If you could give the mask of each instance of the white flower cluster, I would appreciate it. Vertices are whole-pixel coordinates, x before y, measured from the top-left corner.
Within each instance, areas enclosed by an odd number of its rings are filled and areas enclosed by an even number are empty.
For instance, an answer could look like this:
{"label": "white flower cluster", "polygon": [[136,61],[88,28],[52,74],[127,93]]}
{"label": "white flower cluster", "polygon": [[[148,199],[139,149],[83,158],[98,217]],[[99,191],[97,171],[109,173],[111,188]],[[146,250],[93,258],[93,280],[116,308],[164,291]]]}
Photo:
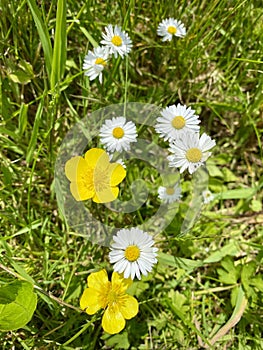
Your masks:
{"label": "white flower cluster", "polygon": [[[194,113],[196,111],[184,105],[178,104],[161,109],[161,117],[157,118],[157,122],[155,126],[155,130],[165,141],[169,141],[169,150],[172,154],[167,157],[170,167],[180,168],[180,173],[182,173],[188,169],[189,173],[192,174],[202,165],[203,165],[211,154],[212,153],[208,151],[216,145],[215,141],[205,133],[200,136],[199,116]],[[173,187],[160,187],[158,191],[160,200],[169,203],[179,200],[181,197],[181,193],[179,185],[177,184]],[[208,198],[204,198],[204,204],[208,203]]]}
{"label": "white flower cluster", "polygon": [[109,25],[105,27],[106,34],[102,33],[103,40],[101,40],[102,46],[97,47],[92,51],[89,50],[87,54],[84,59],[83,69],[85,70],[85,75],[89,77],[90,80],[93,80],[99,77],[99,82],[102,83],[102,72],[106,66],[109,58],[113,55],[116,59],[119,55],[122,59],[129,53],[132,47],[132,42],[130,38],[127,33],[121,30],[116,24],[114,28],[112,25]]}
{"label": "white flower cluster", "polygon": [[[85,72],[84,74],[89,77],[91,81],[99,77],[99,82],[102,83],[102,73],[107,64],[108,61],[113,54],[116,59],[119,55],[122,59],[131,51],[132,47],[132,42],[128,34],[124,31],[120,27],[116,25],[114,26],[110,24],[105,27],[105,33],[101,33],[103,38],[100,42],[101,46],[96,47],[92,52],[90,49],[84,59],[83,69]],[[175,36],[183,38],[186,34],[186,30],[184,24],[179,20],[173,18],[169,18],[163,20],[158,26],[157,30],[157,34],[163,37],[162,41],[171,41],[174,35]]]}

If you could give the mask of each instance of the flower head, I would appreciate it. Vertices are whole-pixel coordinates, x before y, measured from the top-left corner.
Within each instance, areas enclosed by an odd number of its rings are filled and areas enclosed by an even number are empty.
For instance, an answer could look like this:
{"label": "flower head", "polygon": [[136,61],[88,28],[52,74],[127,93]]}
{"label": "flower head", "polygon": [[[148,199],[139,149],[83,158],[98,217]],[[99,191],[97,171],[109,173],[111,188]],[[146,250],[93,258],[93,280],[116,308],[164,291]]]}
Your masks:
{"label": "flower head", "polygon": [[177,201],[182,197],[181,193],[181,189],[178,183],[177,182],[174,186],[166,187],[160,186],[158,189],[158,197],[165,203],[172,203]]}
{"label": "flower head", "polygon": [[123,150],[129,151],[131,142],[136,142],[137,136],[136,128],[135,124],[131,121],[126,122],[126,118],[122,117],[114,117],[111,120],[107,119],[100,129],[100,134],[99,134],[101,142],[110,153],[115,151],[119,152]]}
{"label": "flower head", "polygon": [[160,134],[164,139],[165,141],[168,140],[170,141],[175,140],[184,132],[189,131],[199,131],[200,127],[197,125],[200,123],[199,116],[195,115],[195,111],[189,107],[188,108],[184,105],[178,104],[178,106],[174,105],[167,107],[161,111],[162,117],[157,117],[157,123],[155,127],[156,132]]}
{"label": "flower head", "polygon": [[88,288],[85,289],[80,300],[80,305],[81,309],[85,310],[87,314],[91,315],[96,313],[101,308],[106,309],[102,318],[102,327],[107,333],[114,334],[118,333],[125,327],[126,319],[132,319],[138,312],[138,301],[133,297],[125,293],[127,289],[132,283],[132,279],[126,279],[117,273],[113,271],[111,283],[108,279],[107,273],[104,269],[98,272],[91,273],[88,278]]}
{"label": "flower head", "polygon": [[173,18],[167,18],[169,19],[165,19],[158,25],[157,32],[158,35],[163,37],[161,41],[171,41],[173,36],[182,37],[186,36],[186,30],[184,24],[179,20],[177,20]]}
{"label": "flower head", "polygon": [[181,173],[188,168],[190,175],[197,170],[197,168],[204,164],[204,163],[208,158],[211,154],[211,152],[207,152],[216,145],[215,141],[210,138],[207,134],[203,133],[199,139],[199,133],[188,132],[181,135],[179,139],[174,141],[170,143],[169,151],[172,152],[172,155],[168,156],[169,164],[170,167],[176,167],[180,168],[180,173]]}
{"label": "flower head", "polygon": [[121,28],[116,25],[115,25],[114,29],[112,25],[107,25],[109,26],[105,27],[106,34],[102,33],[103,39],[100,43],[104,45],[109,49],[109,54],[114,54],[114,55],[116,59],[119,54],[122,58],[126,55],[131,51],[132,46],[132,42],[127,33],[121,30]]}
{"label": "flower head", "polygon": [[65,167],[65,173],[67,177],[71,182],[70,189],[73,196],[77,201],[79,201],[90,199],[97,203],[105,203],[113,201],[117,198],[119,191],[117,185],[126,177],[126,172],[120,163],[110,163],[108,154],[104,150],[96,148],[92,148],[85,153],[85,157],[76,156],[67,161]]}
{"label": "flower head", "polygon": [[156,253],[158,249],[151,246],[154,244],[152,237],[145,232],[137,228],[132,228],[130,229],[123,229],[118,232],[116,236],[113,236],[114,243],[111,246],[111,250],[109,254],[110,262],[115,264],[113,267],[115,272],[124,273],[125,278],[131,277],[133,280],[136,274],[137,279],[141,279],[141,273],[146,276],[151,271],[153,266],[157,261],[156,257],[157,255]]}
{"label": "flower head", "polygon": [[204,204],[208,204],[210,202],[214,200],[214,196],[211,191],[207,190],[205,190],[202,192],[203,200]]}
{"label": "flower head", "polygon": [[90,80],[93,80],[99,77],[99,82],[102,83],[102,72],[104,69],[107,63],[108,55],[109,57],[108,50],[103,47],[96,47],[98,48],[94,48],[94,52],[89,50],[87,55],[85,56],[84,60],[83,69],[86,70],[84,74],[89,77]]}

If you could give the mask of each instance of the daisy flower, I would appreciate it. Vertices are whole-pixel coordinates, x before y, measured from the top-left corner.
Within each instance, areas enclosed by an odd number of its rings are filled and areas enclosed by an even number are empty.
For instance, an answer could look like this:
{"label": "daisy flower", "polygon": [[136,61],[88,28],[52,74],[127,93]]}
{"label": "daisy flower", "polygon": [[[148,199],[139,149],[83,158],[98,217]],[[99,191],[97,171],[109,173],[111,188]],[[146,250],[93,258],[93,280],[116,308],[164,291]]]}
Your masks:
{"label": "daisy flower", "polygon": [[101,44],[105,45],[107,49],[108,49],[110,54],[114,54],[114,55],[116,59],[119,54],[122,58],[126,55],[131,51],[132,46],[132,42],[127,33],[121,30],[121,28],[116,25],[115,25],[114,29],[112,25],[107,25],[109,26],[105,27],[106,34],[102,33],[103,41],[102,39]]}
{"label": "daisy flower", "polygon": [[88,288],[85,289],[80,300],[80,307],[89,315],[94,315],[99,309],[104,309],[104,313],[102,319],[102,327],[107,333],[112,334],[118,333],[124,329],[126,323],[126,319],[130,319],[137,315],[139,310],[138,301],[132,296],[126,293],[127,288],[132,284],[132,280],[123,278],[124,277],[115,272],[114,271],[110,282],[108,279],[107,271],[104,269],[100,271],[92,273],[88,276]]}
{"label": "daisy flower", "polygon": [[136,128],[135,124],[131,121],[126,122],[126,118],[121,116],[122,117],[113,117],[110,121],[110,119],[105,120],[105,122],[100,129],[100,133],[99,134],[101,142],[106,149],[110,152],[114,152],[115,151],[120,152],[123,150],[127,151],[130,150],[130,143],[136,142],[137,136]]}
{"label": "daisy flower", "polygon": [[158,189],[158,198],[162,200],[163,202],[168,204],[171,203],[178,201],[182,196],[181,193],[181,189],[178,183],[174,184],[176,185],[170,187],[166,187],[160,186]]}
{"label": "daisy flower", "polygon": [[87,55],[85,56],[84,61],[83,68],[85,71],[85,75],[89,77],[90,80],[93,80],[99,77],[99,82],[102,83],[102,72],[104,69],[107,63],[108,55],[109,57],[108,50],[103,47],[96,47],[98,48],[94,48],[94,52],[89,50]]}
{"label": "daisy flower", "polygon": [[164,108],[161,112],[162,117],[157,117],[157,123],[155,127],[156,132],[160,134],[160,136],[164,138],[165,142],[167,140],[171,141],[177,139],[179,135],[183,132],[189,131],[193,131],[198,132],[200,128],[198,124],[200,123],[199,116],[195,115],[195,111],[189,107],[184,105],[178,104]]}
{"label": "daisy flower", "polygon": [[179,37],[184,37],[186,34],[186,30],[184,24],[179,20],[177,20],[173,18],[167,18],[169,19],[165,19],[158,25],[157,32],[158,35],[163,37],[161,41],[171,41],[173,36],[173,35]]}
{"label": "daisy flower", "polygon": [[124,273],[124,278],[129,278],[134,279],[135,275],[139,279],[141,279],[141,273],[147,277],[148,272],[151,272],[153,265],[158,262],[156,258],[158,249],[151,246],[154,244],[152,237],[145,232],[137,228],[132,228],[130,229],[123,229],[118,232],[116,236],[113,236],[114,243],[110,247],[111,250],[109,254],[109,258],[111,263],[115,263],[113,267],[116,272],[120,273]]}
{"label": "daisy flower", "polygon": [[202,192],[203,200],[204,204],[208,204],[210,202],[214,200],[214,195],[210,192],[212,191],[207,190],[205,190]]}
{"label": "daisy flower", "polygon": [[211,154],[211,152],[207,152],[216,145],[215,141],[204,132],[199,139],[199,133],[189,132],[184,134],[177,140],[171,141],[169,151],[172,152],[172,155],[168,156],[169,164],[170,167],[175,167],[180,168],[180,173],[187,169],[190,174],[194,173],[208,158]]}

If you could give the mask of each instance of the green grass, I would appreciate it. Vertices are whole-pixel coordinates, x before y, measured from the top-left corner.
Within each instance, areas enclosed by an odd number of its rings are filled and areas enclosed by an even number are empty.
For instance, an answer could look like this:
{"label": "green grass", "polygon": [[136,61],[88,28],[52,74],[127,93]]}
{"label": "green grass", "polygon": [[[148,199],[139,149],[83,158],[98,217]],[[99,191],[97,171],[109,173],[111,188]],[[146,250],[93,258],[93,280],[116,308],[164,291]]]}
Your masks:
{"label": "green grass", "polygon": [[[20,330],[0,333],[2,349],[194,349],[201,349],[217,334],[216,343],[207,348],[222,349],[262,349],[262,295],[263,291],[262,268],[262,226],[263,220],[262,201],[263,171],[262,136],[263,132],[262,67],[263,11],[261,1],[154,1],[82,2],[68,1],[46,2],[2,0],[0,21],[1,85],[1,198],[0,285],[21,277],[32,282],[38,295],[38,305],[32,320]],[[179,237],[180,226],[186,214],[191,193],[191,178],[186,176],[182,189],[187,196],[173,221],[158,237],[159,261],[153,273],[139,282],[134,282],[131,291],[140,302],[140,311],[120,335],[110,336],[102,331],[100,313],[90,317],[79,310],[79,299],[85,287],[87,276],[95,269],[105,268],[112,272],[108,259],[108,249],[93,244],[68,227],[58,207],[54,191],[54,167],[59,148],[67,132],[78,121],[100,108],[125,101],[149,103],[165,106],[180,102],[194,108],[201,117],[201,130],[216,139],[217,145],[207,163],[210,190],[217,194],[217,200],[204,207],[198,220],[186,235]],[[134,46],[127,60],[114,59],[110,69],[105,72],[103,86],[96,81],[90,83],[82,70],[83,59],[88,50],[101,41],[101,31],[109,23],[121,25],[129,34]],[[160,20],[171,16],[181,19],[186,26],[187,36],[164,44],[155,33]],[[107,217],[117,227],[124,227],[152,216],[159,204],[154,193],[150,195],[149,207],[140,209],[137,217],[111,214],[108,208]],[[150,166],[132,163],[127,167],[129,182],[140,176],[150,183]],[[100,206],[92,205],[93,215],[102,215]],[[154,129],[145,127],[144,135],[151,136]]]}

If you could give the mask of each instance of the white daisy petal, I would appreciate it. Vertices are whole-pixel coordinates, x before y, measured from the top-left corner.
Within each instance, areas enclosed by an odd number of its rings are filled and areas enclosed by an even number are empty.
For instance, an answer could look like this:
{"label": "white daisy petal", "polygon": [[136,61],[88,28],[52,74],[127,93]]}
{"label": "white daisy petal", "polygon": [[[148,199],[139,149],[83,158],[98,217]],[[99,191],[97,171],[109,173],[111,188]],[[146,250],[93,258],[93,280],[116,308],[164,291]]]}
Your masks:
{"label": "white daisy petal", "polygon": [[108,118],[102,126],[101,126],[99,135],[101,142],[108,152],[113,152],[115,151],[120,152],[124,150],[129,152],[130,148],[130,143],[137,141],[137,134],[136,127],[134,123],[130,121],[126,123],[126,118],[122,117],[113,117],[110,121]]}
{"label": "white daisy petal", "polygon": [[137,228],[133,228],[129,229],[123,229],[118,232],[116,236],[113,236],[113,241],[119,243],[113,243],[110,248],[109,258],[111,263],[114,263],[113,267],[115,272],[124,273],[124,277],[134,279],[136,275],[137,279],[141,279],[141,273],[145,275],[152,270],[153,265],[157,263],[157,254],[158,248],[152,247],[154,244],[152,237],[145,232]]}
{"label": "white daisy petal", "polygon": [[102,33],[103,40],[101,42],[102,45],[105,45],[109,52],[109,54],[113,54],[116,59],[119,54],[122,58],[130,52],[132,47],[132,42],[130,38],[127,33],[121,30],[121,28],[116,25],[115,25],[114,29],[111,24],[106,27],[105,28],[106,34]]}
{"label": "white daisy petal", "polygon": [[180,168],[180,174],[188,168],[190,174],[194,173],[208,158],[212,153],[207,151],[216,145],[216,142],[204,133],[199,139],[199,133],[191,132],[184,132],[178,140],[173,140],[170,144],[169,152],[173,153],[166,158],[169,160],[169,167],[175,167]]}
{"label": "white daisy petal", "polygon": [[157,32],[158,35],[163,37],[161,41],[171,41],[174,35],[175,36],[180,37],[184,37],[186,34],[186,30],[184,24],[180,21],[173,18],[167,18],[169,19],[165,19],[158,25]]}
{"label": "white daisy petal", "polygon": [[198,124],[200,123],[199,116],[195,115],[195,111],[189,107],[188,108],[184,105],[178,104],[176,105],[172,105],[163,109],[161,112],[162,117],[157,117],[157,123],[155,127],[156,132],[160,134],[160,136],[164,138],[165,142],[167,140],[171,142],[178,139],[182,134],[188,131],[199,131],[200,128]]}

